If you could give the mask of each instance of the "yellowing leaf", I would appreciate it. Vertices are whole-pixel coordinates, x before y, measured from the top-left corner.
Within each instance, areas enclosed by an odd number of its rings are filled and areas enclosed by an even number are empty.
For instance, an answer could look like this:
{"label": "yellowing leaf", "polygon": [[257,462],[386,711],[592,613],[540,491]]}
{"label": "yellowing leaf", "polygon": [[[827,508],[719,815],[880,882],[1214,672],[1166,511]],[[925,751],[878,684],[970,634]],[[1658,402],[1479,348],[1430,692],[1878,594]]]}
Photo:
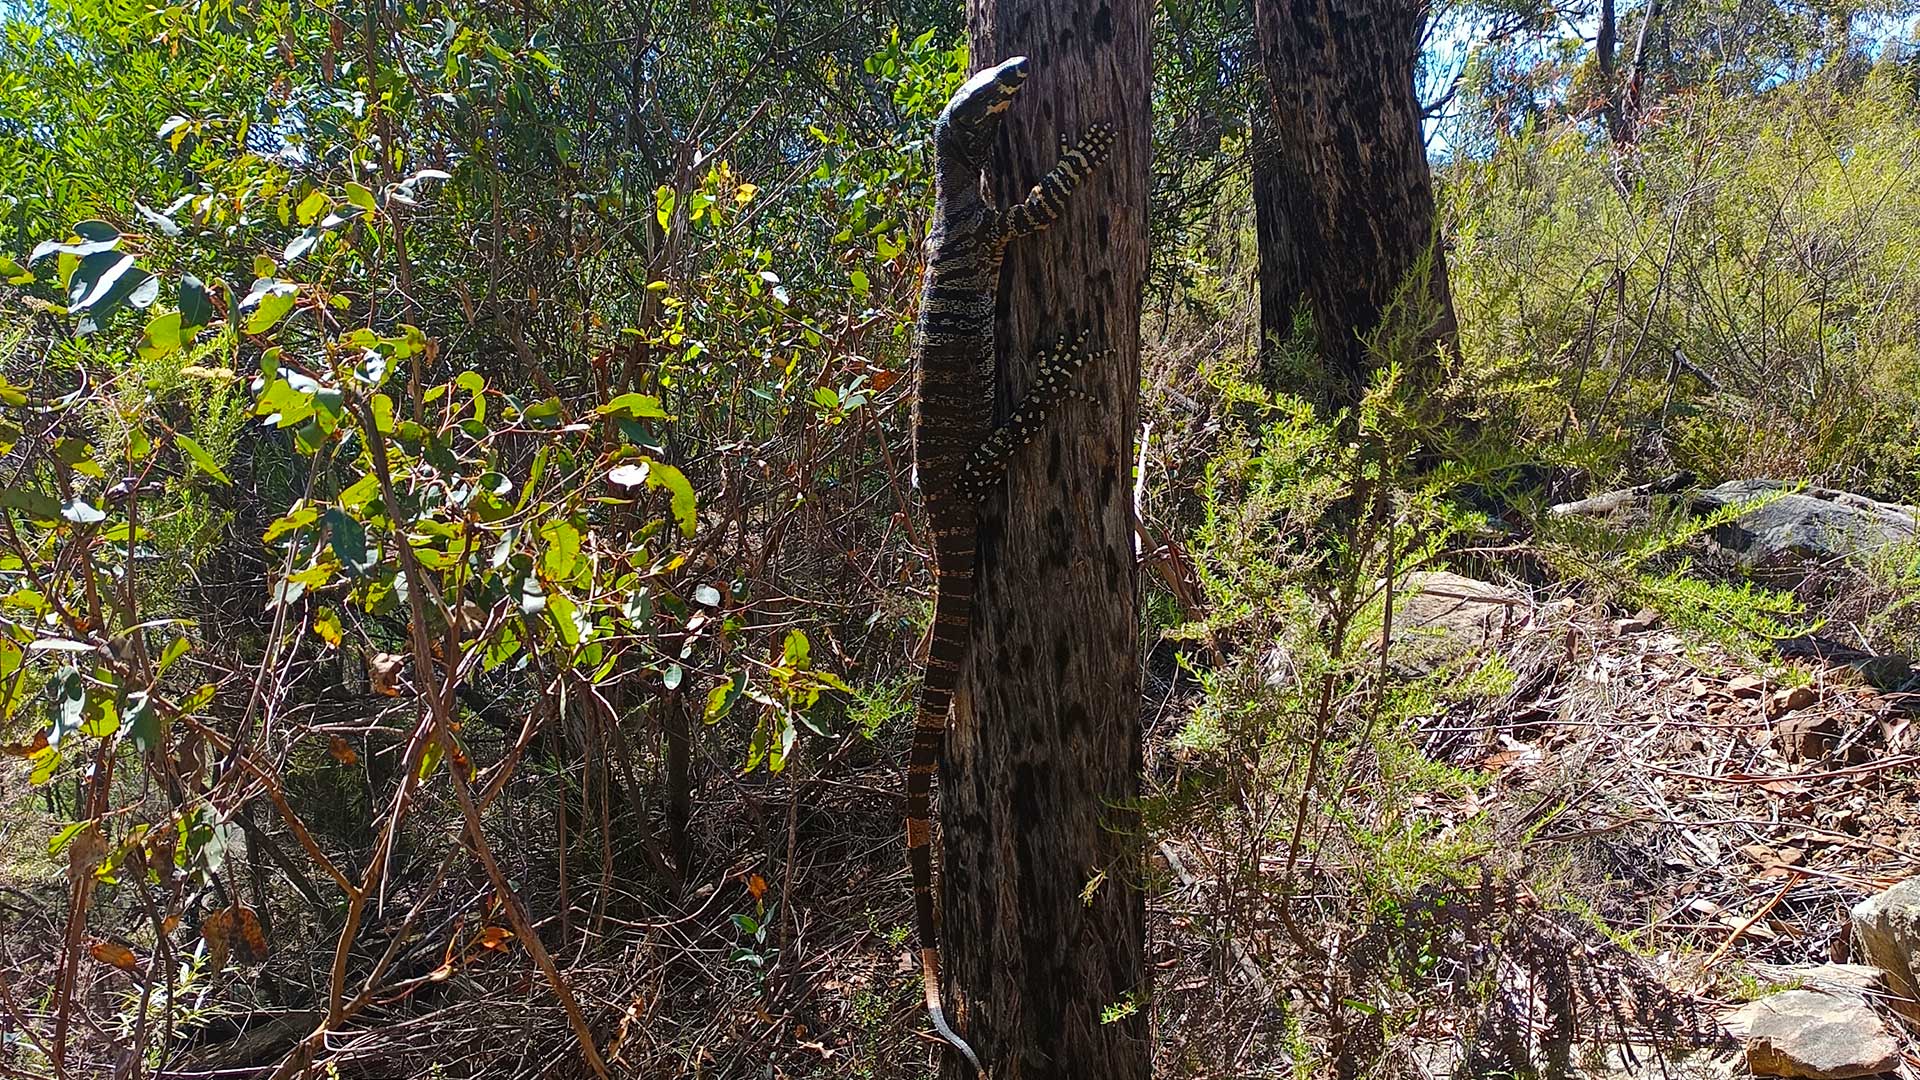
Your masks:
{"label": "yellowing leaf", "polygon": [[300,225],[304,226],[311,225],[328,206],[328,199],[322,191],[316,190],[310,193],[300,202],[296,211],[296,217]]}
{"label": "yellowing leaf", "polygon": [[343,637],[343,628],[337,612],[330,608],[323,608],[316,614],[313,626],[314,633],[331,647],[339,647]]}

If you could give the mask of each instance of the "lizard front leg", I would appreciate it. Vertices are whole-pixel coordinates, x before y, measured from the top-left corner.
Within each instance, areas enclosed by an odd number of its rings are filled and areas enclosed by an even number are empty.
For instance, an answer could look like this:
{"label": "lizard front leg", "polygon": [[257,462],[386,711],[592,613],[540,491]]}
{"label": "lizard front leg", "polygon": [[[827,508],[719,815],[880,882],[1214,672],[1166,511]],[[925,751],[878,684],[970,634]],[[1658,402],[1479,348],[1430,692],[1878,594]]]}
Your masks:
{"label": "lizard front leg", "polygon": [[1063,133],[1061,156],[1054,166],[1031,190],[1022,202],[1006,211],[1003,221],[1002,242],[1041,231],[1057,221],[1074,191],[1100,164],[1110,153],[1115,140],[1114,130],[1106,124],[1096,124],[1089,128],[1078,144],[1069,147]]}
{"label": "lizard front leg", "polygon": [[1039,355],[1040,367],[1034,384],[1006,422],[994,430],[985,442],[970,455],[963,469],[960,485],[963,492],[975,498],[1001,476],[1012,453],[1029,442],[1039,432],[1063,397],[1075,396],[1090,400],[1090,396],[1071,384],[1093,354],[1086,348],[1087,332],[1083,330],[1071,340],[1062,334],[1051,351],[1043,350]]}

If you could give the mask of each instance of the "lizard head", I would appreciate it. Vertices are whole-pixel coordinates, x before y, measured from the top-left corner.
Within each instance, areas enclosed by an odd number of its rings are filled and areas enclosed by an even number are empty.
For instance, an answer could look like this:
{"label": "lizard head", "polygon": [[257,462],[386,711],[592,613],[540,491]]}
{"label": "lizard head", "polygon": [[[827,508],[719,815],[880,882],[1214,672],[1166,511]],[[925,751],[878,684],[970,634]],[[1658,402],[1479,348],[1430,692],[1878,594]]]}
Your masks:
{"label": "lizard head", "polygon": [[937,121],[935,132],[936,144],[943,154],[956,154],[967,165],[980,170],[986,166],[1000,119],[1009,107],[1028,75],[1029,61],[1025,56],[1016,56],[974,75],[954,95]]}

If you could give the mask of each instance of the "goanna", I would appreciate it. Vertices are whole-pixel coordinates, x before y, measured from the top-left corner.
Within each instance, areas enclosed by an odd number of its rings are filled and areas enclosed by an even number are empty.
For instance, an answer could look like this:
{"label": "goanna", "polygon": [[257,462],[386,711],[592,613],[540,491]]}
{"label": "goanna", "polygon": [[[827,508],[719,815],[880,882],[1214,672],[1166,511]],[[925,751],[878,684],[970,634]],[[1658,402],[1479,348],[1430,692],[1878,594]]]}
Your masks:
{"label": "goanna", "polygon": [[986,1074],[974,1049],[951,1028],[942,1009],[931,847],[930,788],[968,638],[974,587],[977,498],[1000,475],[1010,454],[1031,438],[1087,359],[1084,333],[1045,353],[1034,385],[1003,426],[991,425],[996,296],[1003,255],[1008,241],[1040,231],[1057,220],[1074,190],[1110,152],[1115,135],[1105,124],[1090,128],[1076,147],[1064,147],[1060,160],[1018,205],[1001,210],[984,194],[984,175],[1000,120],[1028,75],[1028,59],[1018,56],[976,75],[958,90],[936,122],[934,135],[936,206],[928,241],[928,265],[914,344],[917,385],[914,422],[915,463],[934,548],[935,611],[907,778],[906,831],[927,1010],[933,1027],[983,1078]]}

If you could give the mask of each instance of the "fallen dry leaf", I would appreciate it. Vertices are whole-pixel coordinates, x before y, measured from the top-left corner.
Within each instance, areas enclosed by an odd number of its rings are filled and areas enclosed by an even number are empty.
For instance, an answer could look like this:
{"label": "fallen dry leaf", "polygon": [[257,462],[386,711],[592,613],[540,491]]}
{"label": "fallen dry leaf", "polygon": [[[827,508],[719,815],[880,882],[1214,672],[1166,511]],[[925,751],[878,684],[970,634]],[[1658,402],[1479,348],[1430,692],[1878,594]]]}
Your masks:
{"label": "fallen dry leaf", "polygon": [[137,958],[131,949],[119,943],[105,940],[93,942],[89,949],[89,954],[97,961],[130,972],[138,972],[139,966]]}
{"label": "fallen dry leaf", "polygon": [[400,692],[398,682],[406,664],[406,659],[402,654],[384,653],[377,653],[369,660],[369,674],[372,688],[376,693],[386,696],[399,696]]}
{"label": "fallen dry leaf", "polygon": [[330,741],[329,748],[329,754],[335,760],[344,765],[354,765],[357,761],[357,754],[353,747],[345,740],[338,736],[333,736]]}

